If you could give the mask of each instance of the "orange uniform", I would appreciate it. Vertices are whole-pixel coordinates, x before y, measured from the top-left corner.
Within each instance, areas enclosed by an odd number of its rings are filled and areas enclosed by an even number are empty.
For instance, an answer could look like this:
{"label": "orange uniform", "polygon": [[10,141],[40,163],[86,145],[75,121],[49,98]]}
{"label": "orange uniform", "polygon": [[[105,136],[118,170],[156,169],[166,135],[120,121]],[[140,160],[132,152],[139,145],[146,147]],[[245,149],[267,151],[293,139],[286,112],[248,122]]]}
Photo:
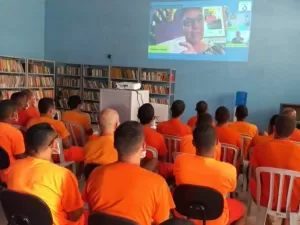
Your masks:
{"label": "orange uniform", "polygon": [[85,191],[85,196],[90,208],[94,212],[102,212],[130,219],[141,225],[158,224],[168,219],[169,219],[170,210],[176,207],[175,206],[170,191],[164,179],[159,175],[146,170],[137,165],[120,162],[106,165],[107,166],[98,167],[93,171],[88,180]]}
{"label": "orange uniform", "polygon": [[88,142],[85,146],[84,149],[85,158],[84,161],[85,165],[91,163],[99,164],[100,165],[104,165],[112,163],[117,161],[118,159],[118,155],[117,151],[114,147],[114,137],[112,136],[99,136],[98,138]]}
{"label": "orange uniform", "polygon": [[76,222],[67,221],[67,213],[77,210],[83,207],[83,202],[79,192],[77,179],[75,177],[68,169],[58,166],[48,161],[35,158],[29,157],[17,161],[11,168],[8,175],[8,179],[7,183],[8,189],[37,196],[45,202],[50,209],[53,219],[53,225],[84,225],[84,218],[83,216]]}
{"label": "orange uniform", "polygon": [[[68,111],[62,113],[62,121],[70,122],[76,124],[77,124],[83,127],[85,131],[86,132],[92,129],[88,116],[82,113],[74,111]],[[74,129],[74,132],[78,143],[82,145],[82,141],[81,134],[79,129]],[[86,135],[88,139],[87,133],[86,134]]]}
{"label": "orange uniform", "polygon": [[[196,153],[196,149],[194,145],[193,144],[193,136],[191,135],[186,135],[181,139],[180,146],[180,152],[184,153],[189,154],[195,155]],[[214,158],[219,161],[220,161],[221,157],[221,146],[219,140],[215,148],[215,156]]]}
{"label": "orange uniform", "polygon": [[29,106],[26,110],[27,113],[30,118],[35,118],[40,116],[39,112],[38,111],[35,107],[31,106]]}
{"label": "orange uniform", "polygon": [[[176,183],[176,185],[187,184],[199,186],[204,186],[212,188],[220,192],[224,199],[224,208],[223,213],[218,219],[211,221],[207,221],[206,225],[220,225],[229,224],[234,221],[240,218],[243,214],[243,208],[242,204],[234,200],[227,199],[226,197],[228,193],[235,191],[237,183],[237,173],[235,167],[227,163],[221,162],[214,159],[194,155],[182,154],[177,157],[175,161],[174,168],[174,172]],[[198,225],[203,223],[199,221],[195,221]]]}
{"label": "orange uniform", "polygon": [[[4,148],[4,149],[8,154],[10,162],[10,167],[15,161],[15,155],[24,154],[25,152],[24,139],[22,133],[17,129],[10,124],[0,122],[0,146]],[[0,176],[1,180],[5,182],[7,178],[6,176],[9,170],[9,168],[5,170],[0,172]]]}
{"label": "orange uniform", "polygon": [[192,117],[188,120],[188,121],[187,125],[193,129],[195,128],[198,116],[194,116]]}
{"label": "orange uniform", "polygon": [[189,134],[192,134],[192,129],[188,126],[183,123],[178,119],[177,119],[174,118],[167,121],[159,123],[157,129],[158,132],[164,135],[169,135],[178,137],[182,137]]}
{"label": "orange uniform", "polygon": [[[58,120],[55,120],[49,117],[45,116],[39,116],[41,117],[31,119],[27,124],[26,128],[28,129],[32,126],[41,123],[46,123],[50,124],[53,129],[57,132],[61,139],[64,139],[70,136],[70,134],[66,128],[63,122]],[[64,150],[64,156],[66,161],[71,161],[80,162],[84,161],[84,155],[83,148],[78,147],[76,146],[72,146],[70,149]]]}
{"label": "orange uniform", "polygon": [[[288,140],[274,139],[267,143],[256,146],[253,151],[250,163],[254,168],[261,167],[271,167],[275,168],[291,170],[295,171],[300,172],[300,147]],[[261,195],[261,205],[267,207],[269,197],[270,189],[270,176],[264,173],[261,177],[262,186]],[[300,184],[299,180],[295,180],[294,187],[292,195],[291,205],[291,209],[296,213],[300,199]],[[274,187],[273,208],[275,208],[277,204],[277,200],[279,188],[279,177],[275,177],[274,181],[275,183]],[[282,203],[282,208],[285,209],[286,207],[286,202],[288,186],[288,180],[285,180],[284,185]],[[251,194],[255,200],[256,198],[256,181],[254,177],[250,181],[250,188]]]}
{"label": "orange uniform", "polygon": [[290,137],[290,140],[298,142],[300,142],[300,130],[296,128]]}
{"label": "orange uniform", "polygon": [[269,142],[274,139],[274,135],[269,135],[267,136],[257,136],[253,139],[251,143],[251,147],[255,147],[253,146],[264,144]]}

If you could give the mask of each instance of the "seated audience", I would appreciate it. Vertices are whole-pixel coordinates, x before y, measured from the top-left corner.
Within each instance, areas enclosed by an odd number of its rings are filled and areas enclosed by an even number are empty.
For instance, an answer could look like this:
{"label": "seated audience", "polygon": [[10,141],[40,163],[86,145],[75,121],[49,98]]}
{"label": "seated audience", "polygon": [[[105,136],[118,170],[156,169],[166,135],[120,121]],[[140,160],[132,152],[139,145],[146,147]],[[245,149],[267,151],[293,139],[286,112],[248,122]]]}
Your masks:
{"label": "seated audience", "polygon": [[[62,121],[63,121],[69,122],[80,125],[84,130],[86,135],[87,140],[93,133],[93,131],[88,117],[89,116],[81,112],[82,102],[78,95],[74,95],[69,97],[68,102],[67,102],[70,109],[70,111],[63,112],[62,115]],[[79,129],[74,129],[74,131],[77,141],[81,146],[83,145],[82,140],[81,134]]]}
{"label": "seated audience", "polygon": [[[291,118],[296,122],[296,111],[294,109],[290,108],[285,108],[283,112],[283,115],[289,116]],[[298,142],[300,142],[300,130],[295,127],[295,128],[293,132],[290,137],[290,140]]]}
{"label": "seated audience", "polygon": [[[279,116],[275,124],[274,139],[264,144],[259,145],[255,146],[252,154],[250,164],[252,167],[252,178],[250,181],[250,191],[253,198],[256,199],[256,182],[255,169],[259,167],[267,167],[283,169],[295,171],[300,172],[300,146],[298,146],[289,140],[290,135],[293,133],[296,126],[295,120],[287,116]],[[260,200],[262,206],[267,207],[269,198],[270,188],[270,176],[264,173],[261,177],[262,186],[261,187],[261,195]],[[291,203],[291,212],[298,212],[298,208],[300,199],[300,184],[298,180],[295,180]],[[276,208],[277,203],[278,199],[279,183],[279,177],[275,176],[274,181],[274,195],[273,199],[272,208]],[[286,209],[287,192],[289,183],[286,179],[283,186],[282,209]]]}
{"label": "seated audience", "polygon": [[28,101],[28,104],[29,106],[26,111],[28,116],[31,118],[39,117],[40,116],[38,110],[38,102],[35,95],[34,96],[33,92],[27,89],[28,90],[24,90],[23,93],[25,93],[27,97]]}
{"label": "seated audience", "polygon": [[191,220],[177,218],[174,218],[167,220],[164,222],[159,225],[194,225],[196,224],[190,221]]}
{"label": "seated audience", "polygon": [[[10,164],[12,166],[16,159],[20,159],[25,157],[25,149],[23,136],[20,130],[12,126],[12,124],[18,117],[17,109],[17,105],[14,101],[10,100],[2,100],[0,103],[0,146],[7,152],[9,157]],[[1,181],[6,182],[7,176],[6,178],[9,168],[8,169],[0,171],[0,177]]]}
{"label": "seated audience", "polygon": [[185,108],[185,103],[181,100],[177,100],[175,101],[174,101],[171,107],[172,117],[170,120],[159,123],[157,129],[158,132],[164,135],[169,135],[179,137],[193,133],[191,128],[180,121],[180,117],[183,115]]}
{"label": "seated audience", "polygon": [[[236,115],[237,121],[235,122],[229,123],[228,126],[238,132],[243,135],[247,135],[253,138],[257,136],[258,136],[258,128],[253,124],[246,122],[245,120],[248,116],[248,110],[246,106],[242,105],[238,106],[236,109],[235,117]],[[246,139],[244,143],[243,149],[244,159],[247,159],[248,155],[248,150],[251,143],[251,141]]]}
{"label": "seated audience", "polygon": [[[227,198],[227,196],[230,192],[234,192],[237,184],[237,175],[236,168],[229,164],[228,163],[220,162],[214,159],[216,143],[217,143],[217,137],[215,129],[209,124],[204,124],[200,126],[197,126],[193,132],[193,142],[196,148],[196,155],[182,154],[176,158],[174,166],[174,172],[176,183],[176,185],[186,184],[200,186],[210,187],[220,192],[224,198],[224,207],[223,214],[218,219],[211,221],[207,221],[206,225],[212,225],[237,224],[244,224],[244,207],[239,201]],[[199,221],[194,221],[198,224],[203,224]]]}
{"label": "seated audience", "polygon": [[26,134],[25,140],[26,144],[26,152],[29,157],[17,161],[11,168],[8,175],[7,185],[8,189],[19,192],[30,194],[38,197],[48,205],[52,214],[54,225],[68,225],[72,224],[77,225],[84,225],[83,206],[83,202],[80,195],[77,180],[70,170],[52,163],[51,160],[52,151],[55,139],[57,138],[57,134],[53,128],[48,124],[44,123],[40,123],[29,128]]}
{"label": "seated audience", "polygon": [[101,212],[130,219],[141,225],[158,224],[168,219],[170,215],[170,210],[176,207],[175,206],[170,191],[164,179],[159,175],[144,169],[140,167],[140,159],[145,153],[146,149],[142,125],[134,121],[129,121],[120,125],[116,130],[114,134],[114,145],[118,152],[118,162],[96,168],[91,174],[89,178],[85,189],[85,193],[89,206],[91,212]]}
{"label": "seated audience", "polygon": [[14,124],[23,127],[25,127],[28,121],[31,119],[27,113],[28,106],[28,102],[27,95],[23,92],[16,92],[12,94],[10,99],[16,102],[16,103],[18,107],[18,120],[14,122]]}
{"label": "seated audience", "polygon": [[[193,143],[193,135],[187,135],[183,137],[182,138],[180,144],[180,152],[183,153],[196,155],[196,149]],[[212,125],[213,120],[211,115],[207,113],[203,113],[205,114],[199,114],[198,117],[197,121],[196,126],[197,127],[208,124],[211,125]],[[218,141],[216,146],[215,153],[215,158],[216,160],[220,160],[221,158],[221,146],[219,141]]]}
{"label": "seated audience", "polygon": [[54,100],[50,98],[43,98],[39,101],[38,106],[40,114],[40,117],[36,118],[32,118],[27,124],[27,129],[36,124],[43,123],[47,123],[51,125],[53,129],[57,132],[59,136],[62,140],[63,148],[65,149],[64,152],[64,156],[66,161],[84,162],[84,153],[82,148],[76,146],[72,146],[72,140],[70,134],[62,121],[56,120],[53,119],[56,113],[55,107]]}
{"label": "seated audience", "polygon": [[208,104],[204,101],[199,101],[197,104],[195,109],[197,113],[197,115],[192,117],[189,119],[187,124],[193,129],[195,128],[197,120],[198,115],[203,114],[208,112]]}

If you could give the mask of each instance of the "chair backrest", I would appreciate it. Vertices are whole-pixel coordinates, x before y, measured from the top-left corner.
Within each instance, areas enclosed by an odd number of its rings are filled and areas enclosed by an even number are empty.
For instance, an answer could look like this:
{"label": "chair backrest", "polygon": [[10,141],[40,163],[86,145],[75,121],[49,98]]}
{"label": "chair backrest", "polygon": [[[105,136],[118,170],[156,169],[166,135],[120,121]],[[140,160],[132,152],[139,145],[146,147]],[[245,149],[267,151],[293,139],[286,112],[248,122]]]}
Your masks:
{"label": "chair backrest", "polygon": [[116,216],[109,215],[104,213],[97,212],[90,215],[88,219],[88,225],[100,225],[98,224],[105,225],[137,225],[139,224],[129,219],[124,218]]}
{"label": "chair backrest", "polygon": [[82,126],[78,124],[65,121],[63,121],[67,129],[70,133],[72,138],[73,145],[78,146],[84,146],[86,143],[86,134],[84,129],[83,126]]}
{"label": "chair backrest", "polygon": [[35,196],[27,194],[20,193],[9,190],[5,190],[0,193],[0,199],[8,224],[23,225],[52,225],[53,223],[52,215],[50,210],[46,203],[39,198]]}
{"label": "chair backrest", "polygon": [[63,147],[62,140],[61,138],[57,138],[55,141],[57,146],[55,146],[57,151],[52,153],[53,154],[55,154],[59,156],[59,159],[60,163],[64,163],[65,161],[64,152]]}
{"label": "chair backrest", "polygon": [[247,155],[244,154],[247,154],[247,143],[251,143],[251,142],[253,138],[253,137],[250,136],[245,134],[241,134],[242,142],[241,157],[242,161],[243,160],[247,158]]}
{"label": "chair backrest", "polygon": [[169,155],[168,156],[168,162],[172,162],[173,152],[178,152],[180,151],[179,147],[180,147],[181,138],[179,137],[167,135],[164,135],[164,139],[166,144],[166,146],[168,150]]}
{"label": "chair backrest", "polygon": [[155,159],[158,159],[158,153],[157,149],[154,148],[149,146],[146,146],[146,151],[151,152],[152,153],[152,157]]}
{"label": "chair backrest", "polygon": [[218,218],[222,215],[223,211],[224,203],[224,199],[221,193],[211,188],[202,186],[186,185],[180,185],[175,188],[174,195],[174,200],[176,207],[176,211],[185,216],[189,219],[193,219],[205,221],[210,220],[214,220]]}
{"label": "chair backrest", "polygon": [[[223,162],[227,162],[231,164],[235,167],[237,166],[237,162],[239,154],[239,148],[235,146],[224,143],[221,143],[221,161]],[[233,155],[232,159],[229,158],[232,158],[228,156],[232,155],[229,153],[231,152],[233,153],[232,157]]]}
{"label": "chair backrest", "polygon": [[[257,194],[256,198],[258,203],[260,203],[261,195],[261,185],[262,187],[261,174],[265,173],[269,174],[270,180],[269,198],[268,203],[268,214],[278,217],[285,218],[289,218],[289,214],[291,210],[291,202],[294,183],[294,180],[300,178],[300,172],[289,170],[281,169],[266,167],[256,167]],[[279,177],[279,183],[278,194],[274,192],[275,181]],[[278,199],[277,203],[276,210],[272,209],[274,197]],[[289,178],[287,193],[284,193],[284,186],[287,181],[286,177]],[[282,211],[283,197],[286,194],[286,206]],[[258,210],[260,210],[260,204],[258,204]]]}

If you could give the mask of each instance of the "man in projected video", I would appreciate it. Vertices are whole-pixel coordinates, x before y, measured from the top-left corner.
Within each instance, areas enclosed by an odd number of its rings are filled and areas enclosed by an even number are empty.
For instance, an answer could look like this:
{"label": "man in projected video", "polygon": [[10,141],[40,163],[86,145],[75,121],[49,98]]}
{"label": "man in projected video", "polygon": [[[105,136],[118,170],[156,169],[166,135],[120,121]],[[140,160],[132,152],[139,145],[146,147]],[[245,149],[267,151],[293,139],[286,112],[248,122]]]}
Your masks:
{"label": "man in projected video", "polygon": [[186,8],[188,9],[183,9],[182,18],[182,24],[186,41],[187,42],[182,42],[178,44],[186,48],[187,49],[182,52],[184,54],[209,54],[213,55],[220,54],[225,54],[224,48],[220,45],[216,45],[210,42],[208,43],[202,40],[203,39],[204,29],[204,19],[203,12],[202,8]]}

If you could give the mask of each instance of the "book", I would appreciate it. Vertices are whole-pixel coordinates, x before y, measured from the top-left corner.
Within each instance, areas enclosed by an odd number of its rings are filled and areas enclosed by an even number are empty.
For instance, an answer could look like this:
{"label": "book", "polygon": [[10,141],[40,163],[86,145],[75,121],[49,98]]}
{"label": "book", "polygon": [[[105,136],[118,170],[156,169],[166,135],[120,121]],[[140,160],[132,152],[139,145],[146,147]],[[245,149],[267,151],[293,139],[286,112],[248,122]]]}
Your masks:
{"label": "book", "polygon": [[84,102],[83,105],[83,111],[92,112],[99,112],[99,108],[100,104],[98,103],[94,103]]}
{"label": "book", "polygon": [[21,91],[19,90],[0,90],[0,95],[4,101],[4,99],[10,99],[11,95],[16,92]]}
{"label": "book", "polygon": [[91,119],[92,124],[93,123],[97,123],[97,122],[98,118],[97,120],[98,116],[98,113],[90,113]]}
{"label": "book", "polygon": [[38,64],[28,63],[28,71],[29,73],[38,74],[51,74],[51,68],[41,64]]}
{"label": "book", "polygon": [[57,80],[57,85],[60,86],[76,87],[80,87],[80,80],[75,78],[68,78],[62,77],[58,77]]}
{"label": "book", "polygon": [[70,89],[58,88],[57,92],[58,94],[57,93],[58,98],[64,98],[68,99],[70,96],[75,95],[79,95],[80,97],[80,91],[77,89]]}
{"label": "book", "polygon": [[101,88],[108,88],[108,84],[103,82],[92,80],[84,80],[84,88],[100,89]]}
{"label": "book", "polygon": [[54,87],[54,78],[52,77],[45,77],[33,76],[29,76],[28,79],[28,87]]}
{"label": "book", "polygon": [[25,73],[24,66],[25,68],[25,64],[22,64],[18,61],[14,59],[0,59],[0,72],[4,72],[17,73]]}
{"label": "book", "polygon": [[52,98],[54,98],[54,90],[32,90],[32,91],[35,96],[37,100],[38,98],[38,100],[45,97]]}
{"label": "book", "polygon": [[163,94],[168,95],[173,93],[170,93],[170,88],[165,86],[155,85],[146,84],[142,84],[142,89],[145,90],[149,90],[150,94]]}
{"label": "book", "polygon": [[5,88],[20,87],[24,87],[25,85],[25,76],[21,75],[0,75],[0,88]]}
{"label": "book", "polygon": [[169,105],[169,103],[168,99],[164,98],[150,98],[150,103],[155,103]]}
{"label": "book", "polygon": [[114,79],[122,79],[133,80],[137,80],[138,75],[138,71],[137,70],[122,68],[111,68],[111,78]]}
{"label": "book", "polygon": [[63,99],[59,99],[58,102],[58,107],[66,109],[70,108],[68,106],[68,105],[67,101],[68,103],[68,99],[66,98],[61,98]]}
{"label": "book", "polygon": [[141,76],[141,80],[144,81],[157,81],[170,82],[174,82],[174,76],[173,74],[169,74],[166,72],[148,72],[144,71]]}
{"label": "book", "polygon": [[56,70],[57,72],[57,74],[62,75],[68,75],[79,76],[80,78],[81,74],[81,69],[80,67],[76,67],[68,65],[63,66],[63,65],[59,66],[58,66]]}
{"label": "book", "polygon": [[89,77],[100,77],[107,78],[108,76],[108,69],[106,68],[95,68],[85,67],[84,70],[84,76]]}
{"label": "book", "polygon": [[84,100],[88,100],[99,101],[100,97],[100,92],[96,91],[98,92],[94,91],[88,91],[84,92]]}

